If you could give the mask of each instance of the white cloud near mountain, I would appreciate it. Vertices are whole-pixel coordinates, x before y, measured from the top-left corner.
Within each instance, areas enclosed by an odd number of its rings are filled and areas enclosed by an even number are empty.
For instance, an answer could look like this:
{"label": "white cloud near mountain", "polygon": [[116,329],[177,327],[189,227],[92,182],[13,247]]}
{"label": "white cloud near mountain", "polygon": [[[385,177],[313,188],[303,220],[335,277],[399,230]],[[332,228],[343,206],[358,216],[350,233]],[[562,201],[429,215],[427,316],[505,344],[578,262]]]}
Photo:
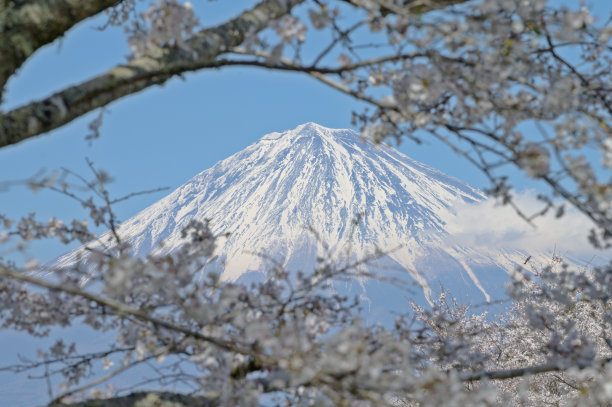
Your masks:
{"label": "white cloud near mountain", "polygon": [[[531,225],[519,216],[511,206],[498,203],[495,199],[488,199],[479,203],[473,204],[460,203],[456,208],[456,215],[447,220],[446,231],[450,234],[448,238],[449,242],[473,248],[479,247],[515,249],[527,252],[555,252],[563,257],[565,253],[585,258],[595,256],[601,261],[610,258],[610,251],[604,252],[593,248],[587,237],[592,226],[587,217],[575,210],[569,208],[562,217],[556,218],[554,210],[550,210],[547,214],[534,219]],[[517,194],[514,200],[521,211],[527,215],[534,214],[543,208],[543,203],[536,198],[536,193],[531,190],[526,190]]]}

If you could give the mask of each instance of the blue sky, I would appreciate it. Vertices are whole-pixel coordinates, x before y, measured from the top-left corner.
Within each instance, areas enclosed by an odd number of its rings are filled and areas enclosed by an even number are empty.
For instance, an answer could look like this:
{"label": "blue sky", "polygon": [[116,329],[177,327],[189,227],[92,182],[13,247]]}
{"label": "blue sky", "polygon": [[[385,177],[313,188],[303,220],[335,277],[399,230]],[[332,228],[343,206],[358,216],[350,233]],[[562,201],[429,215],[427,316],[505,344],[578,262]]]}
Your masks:
{"label": "blue sky", "polygon": [[[123,99],[108,106],[101,131],[101,138],[90,144],[85,139],[88,124],[98,115],[96,111],[48,134],[0,150],[0,184],[29,177],[43,170],[49,172],[63,167],[84,175],[89,175],[85,159],[90,158],[98,168],[106,170],[115,180],[109,187],[112,196],[117,197],[140,190],[167,187],[172,190],[203,170],[254,142],[266,133],[293,128],[302,123],[312,121],[331,128],[351,128],[351,111],[361,111],[364,105],[302,74],[282,73],[256,68],[228,68],[220,70],[206,70],[169,81],[164,87],[155,87]],[[2,109],[7,110],[95,76],[125,61],[129,51],[122,29],[110,28],[103,31],[95,29],[105,23],[105,15],[82,23],[60,40],[39,50],[9,82]],[[0,212],[15,218],[34,211],[43,219],[53,216],[66,220],[88,216],[77,203],[51,192],[34,193],[23,186],[0,189]],[[405,154],[480,188],[488,187],[486,179],[479,171],[440,143],[426,139],[424,145],[417,145],[407,140],[398,147]],[[202,25],[209,26],[222,22],[254,4],[254,0],[214,1],[194,2]],[[158,193],[134,198],[115,207],[118,217],[124,220],[164,196],[167,192]],[[31,254],[43,260],[62,254],[67,249],[47,242],[31,246]],[[513,171],[513,180],[519,190],[538,185]],[[602,18],[609,13],[609,7],[597,2],[598,13]],[[140,4],[147,8],[149,1]]]}
{"label": "blue sky", "polygon": [[[333,128],[351,128],[351,111],[361,111],[364,105],[301,74],[281,73],[249,68],[229,68],[221,70],[210,70],[186,75],[185,80],[173,79],[163,87],[151,88],[110,105],[105,114],[101,138],[90,144],[84,139],[88,132],[87,126],[99,113],[94,112],[46,135],[0,150],[0,182],[26,178],[42,170],[50,171],[64,167],[88,176],[85,158],[91,159],[97,167],[108,171],[115,180],[109,188],[114,197],[136,191],[161,187],[176,188],[194,175],[254,142],[266,133],[293,128],[302,123],[312,121]],[[7,110],[92,77],[124,61],[129,52],[124,35],[120,29],[96,30],[105,21],[103,17],[81,23],[61,40],[38,51],[9,82],[3,109]],[[64,197],[46,192],[34,194],[22,186],[0,191],[0,212],[15,218],[35,210],[42,220],[52,215],[66,220],[87,217],[77,204]],[[484,176],[441,145],[418,146],[406,140],[399,148],[404,153],[478,187],[486,186]],[[204,27],[220,22],[254,2],[244,1],[196,3]],[[164,196],[164,192],[132,199],[116,207],[120,219],[125,219]],[[48,244],[32,246],[32,254],[43,259],[56,255],[64,249]]]}
{"label": "blue sky", "polygon": [[[115,198],[139,190],[161,187],[176,188],[196,174],[256,141],[266,133],[293,128],[309,120],[333,128],[350,128],[351,112],[362,110],[363,105],[301,74],[279,73],[260,69],[230,68],[221,70],[210,70],[186,75],[186,80],[174,79],[161,88],[152,88],[109,105],[105,115],[101,138],[90,144],[85,140],[88,124],[99,112],[94,112],[56,131],[7,148],[0,149],[0,183],[27,178],[42,170],[50,171],[64,167],[87,176],[86,158],[91,159],[97,167],[106,170],[116,180],[108,187]],[[124,61],[129,51],[121,29],[95,30],[105,21],[103,17],[81,23],[61,40],[38,51],[9,83],[2,110],[7,110],[92,77]],[[52,215],[65,220],[88,217],[79,205],[65,197],[49,192],[34,193],[26,188],[14,186],[0,191],[0,212],[15,219],[35,210],[42,221]],[[478,187],[487,187],[487,182],[482,174],[447,148],[431,141],[420,147],[406,140],[399,148],[405,154]],[[233,0],[196,3],[203,25],[213,25],[235,14],[255,1]],[[137,197],[115,207],[120,219],[126,219],[164,196],[170,191]],[[63,253],[67,248],[44,242],[31,245],[30,253],[43,261]],[[10,348],[25,338],[3,331],[0,336],[2,348]],[[534,184],[524,178],[516,178],[520,189]],[[15,394],[24,395],[25,384],[20,382]],[[24,348],[34,348],[33,344],[26,342]]]}

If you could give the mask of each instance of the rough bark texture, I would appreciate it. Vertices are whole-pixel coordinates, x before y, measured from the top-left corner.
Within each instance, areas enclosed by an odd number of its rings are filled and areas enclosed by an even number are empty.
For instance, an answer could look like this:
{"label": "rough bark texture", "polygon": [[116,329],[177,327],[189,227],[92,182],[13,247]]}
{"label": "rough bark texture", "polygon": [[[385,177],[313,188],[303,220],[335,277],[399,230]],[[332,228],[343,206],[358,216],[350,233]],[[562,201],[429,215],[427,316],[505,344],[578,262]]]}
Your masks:
{"label": "rough bark texture", "polygon": [[[252,9],[217,27],[202,30],[187,42],[194,52],[186,52],[177,48],[163,47],[154,50],[144,57],[134,59],[127,64],[118,66],[88,81],[69,87],[42,100],[36,101],[0,115],[0,148],[58,128],[87,113],[121,98],[155,85],[161,85],[174,76],[187,72],[205,68],[214,68],[218,66],[217,57],[231,48],[241,44],[249,32],[254,33],[265,29],[271,21],[280,18],[305,0],[264,0]],[[78,0],[34,0],[30,1],[0,0],[0,58],[0,88],[20,64],[24,61],[39,47],[61,35],[75,23],[112,5],[121,0],[93,0],[85,2]],[[399,6],[389,1],[388,11],[400,14],[421,13],[450,6],[468,0],[406,0],[405,4]],[[362,3],[357,0],[342,0],[359,7]]]}
{"label": "rough bark texture", "polygon": [[174,393],[163,392],[158,393],[137,392],[139,393],[133,393],[127,396],[105,399],[94,399],[76,403],[57,402],[53,402],[47,407],[64,407],[68,406],[75,407],[213,407],[218,405],[217,401],[203,397],[197,397]]}
{"label": "rough bark texture", "polygon": [[0,147],[10,145],[57,128],[92,110],[104,106],[113,101],[155,85],[161,85],[175,75],[215,65],[215,59],[221,54],[243,42],[247,33],[260,31],[267,27],[270,21],[283,16],[292,8],[305,0],[266,0],[232,20],[219,26],[201,31],[187,42],[192,52],[188,52],[175,48],[158,48],[145,57],[134,59],[125,65],[118,66],[99,76],[78,85],[70,87],[47,98],[13,110],[0,116]]}
{"label": "rough bark texture", "polygon": [[0,102],[2,94],[2,88],[10,77],[36,50],[60,37],[68,30],[79,22],[100,12],[120,2],[120,0],[33,0],[29,1],[5,0],[0,0]]}

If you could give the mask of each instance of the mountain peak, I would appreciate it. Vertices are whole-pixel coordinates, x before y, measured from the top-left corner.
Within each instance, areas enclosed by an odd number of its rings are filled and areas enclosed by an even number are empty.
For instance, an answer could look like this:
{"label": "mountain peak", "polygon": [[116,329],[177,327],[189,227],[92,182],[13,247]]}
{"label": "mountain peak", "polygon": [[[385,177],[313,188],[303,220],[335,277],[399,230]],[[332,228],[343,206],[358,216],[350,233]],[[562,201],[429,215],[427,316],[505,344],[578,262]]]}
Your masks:
{"label": "mountain peak", "polygon": [[356,142],[361,140],[358,132],[350,129],[331,129],[313,122],[306,122],[292,129],[289,129],[282,132],[275,132],[264,135],[260,140],[267,140],[292,139],[298,139],[303,137],[325,139],[325,140],[334,141],[340,139],[351,140]]}
{"label": "mountain peak", "polygon": [[[458,248],[441,248],[446,231],[446,220],[454,216],[454,204],[481,201],[485,197],[479,190],[441,172],[409,158],[392,148],[376,146],[361,140],[359,132],[348,129],[331,129],[309,122],[285,131],[268,134],[248,147],[199,174],[167,196],[122,224],[119,230],[137,255],[174,251],[184,243],[180,231],[193,220],[210,219],[213,232],[218,235],[229,233],[217,250],[218,259],[209,265],[219,268],[223,280],[235,281],[252,272],[265,272],[271,258],[291,270],[313,271],[317,259],[333,253],[355,259],[369,258],[379,249],[387,254],[385,268],[403,269],[424,291],[425,298],[430,302],[438,275],[444,272],[447,284],[452,276],[460,284],[472,284],[471,293],[490,298],[480,278],[473,264],[477,254]],[[78,258],[76,251],[59,260],[64,266]]]}
{"label": "mountain peak", "polygon": [[315,131],[319,132],[324,131],[331,131],[332,129],[325,127],[314,122],[307,122],[298,126],[293,130],[296,131],[301,131],[299,132],[308,131]]}

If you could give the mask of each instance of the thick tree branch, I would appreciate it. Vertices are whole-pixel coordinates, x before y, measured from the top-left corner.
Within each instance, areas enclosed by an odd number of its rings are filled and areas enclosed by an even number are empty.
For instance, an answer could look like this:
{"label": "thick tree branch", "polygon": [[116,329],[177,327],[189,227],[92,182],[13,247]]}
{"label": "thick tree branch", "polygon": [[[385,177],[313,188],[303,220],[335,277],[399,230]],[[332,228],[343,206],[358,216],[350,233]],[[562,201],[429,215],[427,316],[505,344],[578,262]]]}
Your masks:
{"label": "thick tree branch", "polygon": [[2,90],[6,82],[16,71],[36,50],[60,37],[68,30],[79,22],[100,12],[120,2],[120,0],[43,0],[21,1],[0,0],[0,62],[0,102],[2,98]]}
{"label": "thick tree branch", "polygon": [[283,16],[305,0],[264,0],[250,10],[246,11],[236,18],[216,27],[202,30],[189,40],[187,44],[191,52],[169,47],[157,48],[144,57],[134,59],[126,65],[118,66],[103,74],[90,80],[59,92],[43,100],[31,103],[0,116],[0,147],[10,145],[57,128],[95,109],[106,105],[125,96],[136,93],[153,85],[161,85],[173,76],[215,65],[215,59],[221,54],[243,42],[247,34],[258,32],[266,28],[271,21]]}
{"label": "thick tree branch", "polygon": [[531,375],[553,372],[565,371],[571,368],[583,369],[590,368],[603,368],[607,364],[611,362],[612,358],[607,358],[590,362],[578,362],[568,365],[561,365],[557,363],[524,367],[520,368],[501,370],[495,370],[479,372],[467,372],[459,377],[464,381],[475,381],[487,379],[496,380],[504,380]]}
{"label": "thick tree branch", "polygon": [[[133,407],[137,405],[142,406],[177,407],[210,407],[218,405],[218,401],[200,396],[193,396],[175,393],[164,392],[160,393],[156,392],[137,392],[126,396],[107,399],[97,399],[71,404],[69,406],[78,407]],[[57,401],[48,405],[48,407],[62,407],[67,405],[63,402]]]}

